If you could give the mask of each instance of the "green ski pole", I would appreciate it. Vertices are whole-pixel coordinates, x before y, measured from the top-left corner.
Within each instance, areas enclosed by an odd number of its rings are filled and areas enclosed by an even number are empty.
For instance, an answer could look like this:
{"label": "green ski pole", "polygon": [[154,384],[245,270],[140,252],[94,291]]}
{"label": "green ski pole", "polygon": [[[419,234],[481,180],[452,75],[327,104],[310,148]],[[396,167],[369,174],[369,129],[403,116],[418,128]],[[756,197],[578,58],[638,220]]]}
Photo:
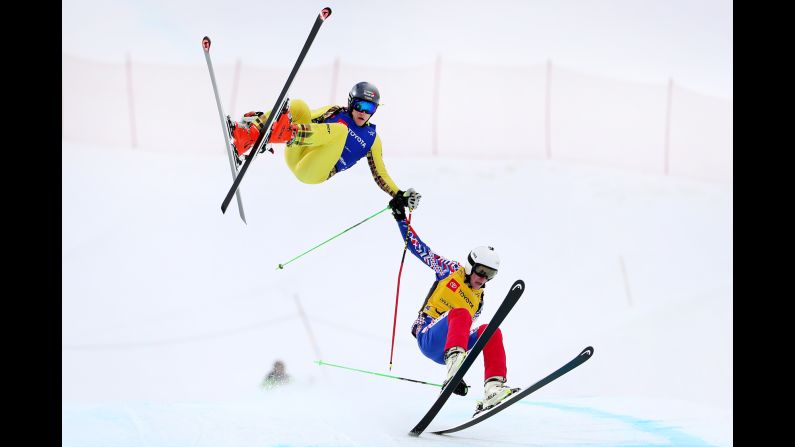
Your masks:
{"label": "green ski pole", "polygon": [[401,377],[392,375],[373,372],[339,365],[329,363],[318,360],[314,362],[320,366],[331,366],[347,370],[359,372],[383,377],[390,378],[412,382],[422,384],[434,386],[442,388],[442,385],[418,380]]}
{"label": "green ski pole", "polygon": [[282,269],[288,264],[294,261],[310,252],[332,240],[338,237],[348,231],[363,223],[381,213],[391,208],[388,206],[381,210],[370,216],[358,223],[344,230],[336,235],[317,245],[295,257],[284,263],[278,265],[276,270]]}

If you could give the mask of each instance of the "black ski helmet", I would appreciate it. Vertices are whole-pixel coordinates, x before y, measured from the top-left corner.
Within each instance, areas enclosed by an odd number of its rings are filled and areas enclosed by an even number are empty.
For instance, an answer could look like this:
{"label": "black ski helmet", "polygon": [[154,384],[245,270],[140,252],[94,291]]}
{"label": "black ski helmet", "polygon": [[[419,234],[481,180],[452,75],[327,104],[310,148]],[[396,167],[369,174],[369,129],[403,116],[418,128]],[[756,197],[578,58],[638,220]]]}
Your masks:
{"label": "black ski helmet", "polygon": [[369,101],[379,105],[380,103],[380,93],[376,86],[368,82],[359,82],[353,86],[349,94],[348,103],[348,110],[350,111],[354,109],[352,108],[354,99],[359,99]]}

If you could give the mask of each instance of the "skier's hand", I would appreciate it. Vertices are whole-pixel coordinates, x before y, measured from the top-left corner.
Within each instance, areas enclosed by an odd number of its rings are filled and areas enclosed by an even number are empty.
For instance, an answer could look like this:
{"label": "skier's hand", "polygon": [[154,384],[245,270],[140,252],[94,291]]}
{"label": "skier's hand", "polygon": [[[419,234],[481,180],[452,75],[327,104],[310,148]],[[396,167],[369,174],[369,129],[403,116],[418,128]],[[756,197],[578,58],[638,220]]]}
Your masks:
{"label": "skier's hand", "polygon": [[404,207],[408,206],[412,210],[417,209],[421,198],[421,195],[412,188],[407,189],[409,190],[403,191],[398,191],[394,198],[400,198],[401,202]]}
{"label": "skier's hand", "polygon": [[469,388],[467,384],[462,380],[457,386],[453,393],[457,395],[466,396],[468,392]]}
{"label": "skier's hand", "polygon": [[405,207],[402,200],[403,198],[402,194],[397,194],[389,201],[389,205],[392,210],[392,216],[398,221],[406,220]]}
{"label": "skier's hand", "polygon": [[410,209],[414,210],[418,208],[421,197],[421,195],[412,188],[409,188],[406,192],[409,194],[407,202]]}

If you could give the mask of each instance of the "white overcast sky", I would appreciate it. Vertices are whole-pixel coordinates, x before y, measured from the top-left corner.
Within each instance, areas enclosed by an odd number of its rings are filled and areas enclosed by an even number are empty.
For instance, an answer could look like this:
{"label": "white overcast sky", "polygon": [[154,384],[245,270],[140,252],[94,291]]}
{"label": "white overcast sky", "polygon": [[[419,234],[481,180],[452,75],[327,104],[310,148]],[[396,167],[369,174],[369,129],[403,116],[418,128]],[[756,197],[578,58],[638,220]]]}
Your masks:
{"label": "white overcast sky", "polygon": [[732,97],[733,75],[733,8],[731,0],[551,0],[431,1],[423,0],[362,2],[353,0],[228,2],[200,0],[64,0],[63,5],[63,53],[112,62],[123,61],[128,52],[134,61],[203,65],[200,41],[205,34],[213,38],[215,63],[228,63],[239,58],[251,65],[291,66],[318,11],[325,6],[333,8],[332,16],[322,28],[305,65],[326,64],[338,57],[344,62],[359,65],[402,66],[431,63],[439,55],[450,60],[503,65],[522,65],[542,63],[550,57],[555,64],[596,74],[642,82],[666,82],[670,76],[681,85],[715,96]]}

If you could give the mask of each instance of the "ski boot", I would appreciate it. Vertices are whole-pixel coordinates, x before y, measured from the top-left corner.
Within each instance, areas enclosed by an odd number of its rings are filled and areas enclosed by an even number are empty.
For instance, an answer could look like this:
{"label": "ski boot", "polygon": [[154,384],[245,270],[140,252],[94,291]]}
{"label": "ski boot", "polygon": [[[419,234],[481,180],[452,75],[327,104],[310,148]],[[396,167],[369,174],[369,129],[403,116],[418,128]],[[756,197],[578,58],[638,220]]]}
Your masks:
{"label": "ski boot", "polygon": [[505,385],[506,380],[505,377],[495,376],[487,379],[484,383],[484,399],[476,403],[476,410],[473,417],[481,412],[492,408],[502,402],[511,395],[519,391],[521,388],[511,388]]}
{"label": "ski boot", "polygon": [[[460,347],[452,347],[445,352],[445,364],[447,368],[447,378],[443,384],[442,389],[444,389],[449,381],[456,373],[466,358],[466,351]],[[468,391],[468,387],[462,379],[457,386],[453,393],[458,395],[465,396]]]}
{"label": "ski boot", "polygon": [[240,122],[234,122],[227,115],[227,125],[229,133],[232,139],[231,143],[235,153],[235,161],[238,168],[244,160],[245,155],[250,152],[258,137],[260,132],[260,128],[261,124],[259,118],[264,114],[261,112],[246,112]]}

